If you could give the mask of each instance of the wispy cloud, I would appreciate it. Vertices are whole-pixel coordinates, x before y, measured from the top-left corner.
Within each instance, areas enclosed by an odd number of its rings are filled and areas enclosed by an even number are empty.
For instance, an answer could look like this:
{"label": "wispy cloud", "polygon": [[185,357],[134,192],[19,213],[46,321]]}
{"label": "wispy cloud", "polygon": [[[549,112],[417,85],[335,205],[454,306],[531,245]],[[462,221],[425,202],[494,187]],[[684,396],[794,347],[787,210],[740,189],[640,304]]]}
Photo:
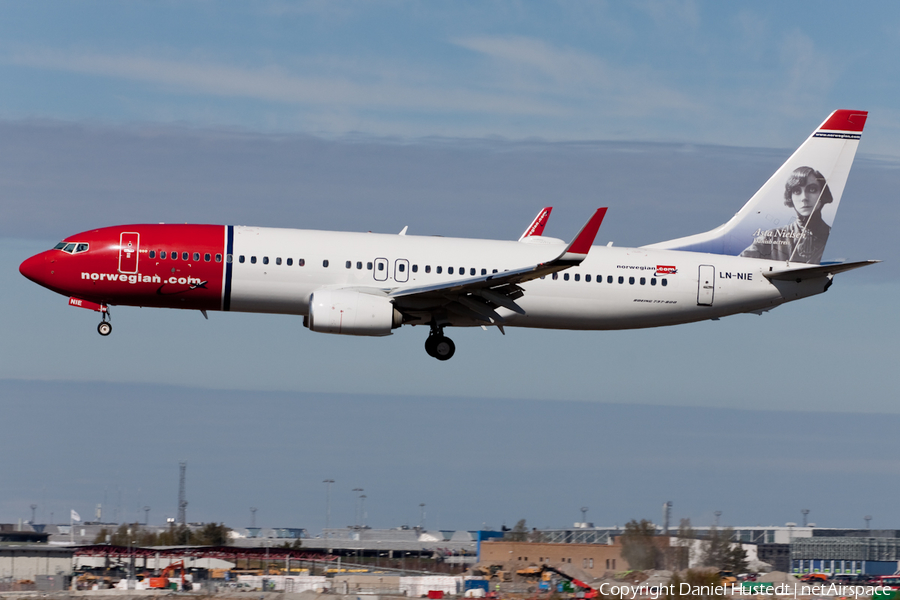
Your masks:
{"label": "wispy cloud", "polygon": [[621,113],[640,111],[652,112],[661,109],[695,109],[697,104],[682,93],[665,83],[663,75],[641,65],[614,66],[599,56],[570,48],[561,48],[537,39],[517,36],[503,37],[474,37],[454,39],[457,45],[490,58],[493,62],[495,85],[510,89],[517,89],[552,97],[582,100],[589,99],[595,106],[603,105],[605,110],[614,110]]}
{"label": "wispy cloud", "polygon": [[199,61],[164,59],[141,56],[123,56],[95,53],[32,49],[19,51],[0,58],[0,62],[16,65],[122,79],[163,86],[187,93],[246,98],[284,103],[326,106],[337,104],[370,109],[410,109],[422,111],[511,112],[527,115],[550,115],[559,113],[559,108],[542,101],[498,92],[483,92],[458,86],[437,84],[433,81],[396,80],[393,73],[368,72],[368,83],[337,73],[332,75],[298,74],[275,64],[254,68]]}

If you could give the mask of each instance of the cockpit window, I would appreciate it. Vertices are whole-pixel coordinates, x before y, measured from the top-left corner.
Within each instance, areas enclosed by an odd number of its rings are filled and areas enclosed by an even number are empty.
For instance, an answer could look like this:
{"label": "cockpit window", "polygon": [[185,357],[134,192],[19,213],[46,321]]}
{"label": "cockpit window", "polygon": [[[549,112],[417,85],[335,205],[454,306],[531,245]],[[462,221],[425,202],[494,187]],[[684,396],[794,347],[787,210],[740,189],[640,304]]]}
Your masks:
{"label": "cockpit window", "polygon": [[57,244],[54,249],[63,251],[67,253],[73,254],[77,253],[86,252],[89,248],[89,243],[82,243],[64,242],[64,241]]}

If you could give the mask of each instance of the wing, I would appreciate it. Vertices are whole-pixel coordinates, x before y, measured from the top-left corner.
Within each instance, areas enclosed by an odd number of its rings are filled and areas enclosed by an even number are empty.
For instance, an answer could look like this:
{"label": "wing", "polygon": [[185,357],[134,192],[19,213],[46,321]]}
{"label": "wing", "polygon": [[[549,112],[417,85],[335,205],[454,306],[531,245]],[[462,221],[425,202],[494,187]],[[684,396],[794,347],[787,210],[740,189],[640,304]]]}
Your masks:
{"label": "wing", "polygon": [[542,277],[580,264],[588,254],[607,210],[599,208],[563,252],[553,260],[517,269],[426,286],[393,288],[388,295],[393,301],[396,308],[402,312],[430,312],[432,318],[450,320],[451,315],[441,316],[444,312],[485,323],[500,325],[505,321],[495,310],[501,306],[524,316],[525,311],[514,301],[524,295],[524,291],[518,284]]}

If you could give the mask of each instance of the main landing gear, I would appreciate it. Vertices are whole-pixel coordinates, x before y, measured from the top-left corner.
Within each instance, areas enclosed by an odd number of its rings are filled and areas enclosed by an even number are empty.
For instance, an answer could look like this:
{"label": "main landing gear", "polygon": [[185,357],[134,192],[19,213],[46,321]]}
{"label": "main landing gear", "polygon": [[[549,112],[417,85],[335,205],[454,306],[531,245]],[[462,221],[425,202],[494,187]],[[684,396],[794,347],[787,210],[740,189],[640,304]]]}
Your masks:
{"label": "main landing gear", "polygon": [[97,329],[99,334],[104,337],[110,335],[112,328],[108,308],[104,304],[100,311],[102,316],[102,320]]}
{"label": "main landing gear", "polygon": [[443,326],[439,326],[432,321],[430,333],[425,343],[425,349],[428,355],[433,357],[441,361],[449,360],[455,353],[455,344],[451,339],[443,335]]}

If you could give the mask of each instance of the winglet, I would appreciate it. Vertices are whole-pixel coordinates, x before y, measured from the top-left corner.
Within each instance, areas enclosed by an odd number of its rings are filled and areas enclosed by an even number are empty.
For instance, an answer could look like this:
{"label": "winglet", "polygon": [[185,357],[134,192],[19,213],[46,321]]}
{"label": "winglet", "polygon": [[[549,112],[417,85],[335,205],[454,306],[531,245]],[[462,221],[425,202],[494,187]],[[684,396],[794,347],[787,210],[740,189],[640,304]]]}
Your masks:
{"label": "winglet", "polygon": [[553,207],[546,207],[541,209],[533,221],[523,233],[519,239],[521,241],[526,238],[534,236],[541,236],[551,213]]}
{"label": "winglet", "polygon": [[572,262],[576,264],[580,263],[587,255],[593,243],[607,211],[606,207],[597,209],[589,220],[575,237],[557,261]]}

